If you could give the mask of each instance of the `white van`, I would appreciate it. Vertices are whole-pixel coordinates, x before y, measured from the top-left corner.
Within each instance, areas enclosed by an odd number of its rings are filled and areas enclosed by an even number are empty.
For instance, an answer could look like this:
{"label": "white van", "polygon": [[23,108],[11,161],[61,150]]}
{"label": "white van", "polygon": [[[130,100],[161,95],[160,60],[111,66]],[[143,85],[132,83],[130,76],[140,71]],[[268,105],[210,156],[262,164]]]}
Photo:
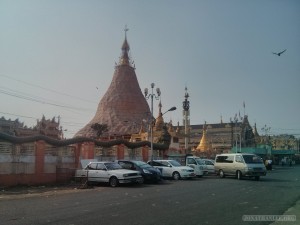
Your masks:
{"label": "white van", "polygon": [[215,162],[215,172],[222,178],[228,175],[235,176],[238,178],[236,179],[242,179],[243,176],[253,177],[256,179],[254,180],[259,180],[261,176],[265,176],[266,174],[266,168],[261,157],[258,156],[254,154],[242,153],[236,153],[238,154],[232,153],[234,154],[222,154],[216,155]]}

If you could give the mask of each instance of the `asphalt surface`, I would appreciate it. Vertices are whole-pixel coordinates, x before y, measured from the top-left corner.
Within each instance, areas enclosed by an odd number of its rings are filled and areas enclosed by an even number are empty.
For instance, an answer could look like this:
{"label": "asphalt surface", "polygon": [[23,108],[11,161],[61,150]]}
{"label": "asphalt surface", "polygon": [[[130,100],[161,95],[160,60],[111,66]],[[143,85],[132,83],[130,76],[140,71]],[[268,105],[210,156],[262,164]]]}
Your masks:
{"label": "asphalt surface", "polygon": [[[11,225],[38,225],[42,224],[69,225],[97,225],[101,224],[118,225],[146,225],[150,224],[171,225],[225,224],[253,224],[258,225],[273,224],[278,225],[284,224],[289,225],[300,224],[299,206],[300,194],[300,166],[293,167],[277,167],[258,182],[250,179],[238,180],[234,178],[227,178],[221,179],[215,176],[179,181],[166,180],[160,184],[128,185],[111,189],[108,185],[98,185],[93,188],[80,189],[80,185],[73,184],[51,187],[44,186],[36,187],[22,187],[2,190],[0,196],[0,224]],[[296,216],[296,221],[290,222],[257,221],[253,222],[242,220],[249,215],[292,215]]]}

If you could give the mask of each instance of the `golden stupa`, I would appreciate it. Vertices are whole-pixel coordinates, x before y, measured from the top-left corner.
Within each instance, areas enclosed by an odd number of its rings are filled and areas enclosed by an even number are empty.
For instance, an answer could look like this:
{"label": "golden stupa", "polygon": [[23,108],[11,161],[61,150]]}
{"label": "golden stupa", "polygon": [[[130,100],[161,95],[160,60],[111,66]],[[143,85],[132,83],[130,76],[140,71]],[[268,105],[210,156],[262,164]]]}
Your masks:
{"label": "golden stupa", "polygon": [[203,134],[199,144],[196,149],[196,151],[204,152],[210,149],[210,146],[208,141],[207,138],[206,134],[207,132],[206,121],[205,124],[203,126]]}

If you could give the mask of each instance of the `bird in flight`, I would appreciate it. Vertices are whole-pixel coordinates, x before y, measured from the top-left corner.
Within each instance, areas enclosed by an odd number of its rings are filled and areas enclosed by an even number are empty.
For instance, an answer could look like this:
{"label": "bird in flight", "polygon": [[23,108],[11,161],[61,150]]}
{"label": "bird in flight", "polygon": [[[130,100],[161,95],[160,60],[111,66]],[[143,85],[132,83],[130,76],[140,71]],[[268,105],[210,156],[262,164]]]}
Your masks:
{"label": "bird in flight", "polygon": [[278,56],[279,56],[285,52],[286,50],[286,49],[278,53],[272,52],[274,54]]}

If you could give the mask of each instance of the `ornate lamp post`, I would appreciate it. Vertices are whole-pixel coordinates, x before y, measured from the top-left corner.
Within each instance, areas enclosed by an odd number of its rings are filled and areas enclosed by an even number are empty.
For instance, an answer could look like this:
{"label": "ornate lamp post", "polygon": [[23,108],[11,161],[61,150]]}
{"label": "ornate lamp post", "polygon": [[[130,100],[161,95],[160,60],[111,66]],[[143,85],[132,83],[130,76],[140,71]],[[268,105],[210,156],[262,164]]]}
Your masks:
{"label": "ornate lamp post", "polygon": [[267,125],[264,125],[264,127],[260,129],[265,133],[265,144],[268,144],[269,143],[268,136],[269,132],[271,129],[271,127],[267,127]]}
{"label": "ornate lamp post", "polygon": [[155,84],[153,83],[151,83],[151,93],[148,93],[148,88],[145,88],[144,91],[145,98],[148,100],[150,97],[151,99],[151,118],[150,122],[151,122],[150,128],[150,132],[151,138],[150,136],[151,148],[151,152],[150,150],[151,157],[151,161],[153,161],[153,99],[154,97],[157,101],[158,100],[161,94],[160,89],[158,88],[156,88],[156,95],[153,91]]}
{"label": "ornate lamp post", "polygon": [[233,120],[230,118],[231,125],[234,121],[235,125],[235,132],[234,130],[235,138],[235,149],[236,153],[238,152],[237,145],[238,137],[240,140],[239,139],[240,148],[239,146],[240,150],[241,153],[241,134],[237,132],[237,126],[238,118],[236,113],[235,116]]}

